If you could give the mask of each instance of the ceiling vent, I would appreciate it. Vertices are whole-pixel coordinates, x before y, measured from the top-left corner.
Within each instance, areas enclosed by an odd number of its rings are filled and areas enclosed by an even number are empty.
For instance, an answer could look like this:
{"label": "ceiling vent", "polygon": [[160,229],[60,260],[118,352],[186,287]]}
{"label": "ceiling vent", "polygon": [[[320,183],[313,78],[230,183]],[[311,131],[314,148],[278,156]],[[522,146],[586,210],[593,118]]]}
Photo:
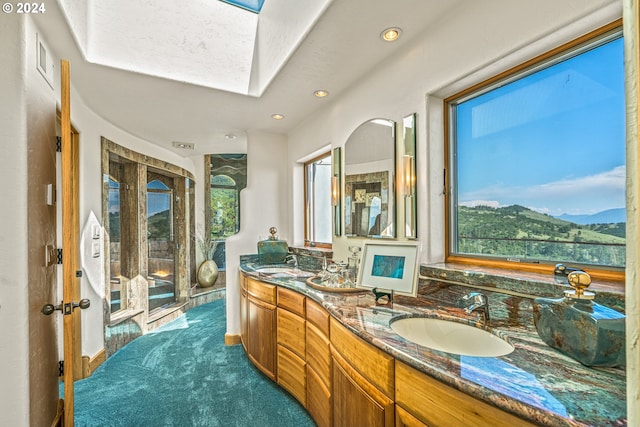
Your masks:
{"label": "ceiling vent", "polygon": [[193,143],[179,142],[175,141],[173,142],[172,143],[173,147],[186,150],[194,150],[195,146],[195,144]]}

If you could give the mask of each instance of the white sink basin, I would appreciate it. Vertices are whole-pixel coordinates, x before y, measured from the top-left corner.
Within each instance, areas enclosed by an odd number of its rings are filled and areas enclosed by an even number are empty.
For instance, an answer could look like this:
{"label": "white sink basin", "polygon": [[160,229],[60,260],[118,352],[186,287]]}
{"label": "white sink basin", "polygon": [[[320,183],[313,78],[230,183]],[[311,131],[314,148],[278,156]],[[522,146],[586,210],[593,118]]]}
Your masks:
{"label": "white sink basin", "polygon": [[399,319],[391,322],[390,326],[394,332],[407,340],[429,348],[455,354],[480,357],[494,357],[506,355],[512,352],[515,348],[511,344],[499,337],[487,331],[473,326],[452,321],[432,318],[413,317]]}

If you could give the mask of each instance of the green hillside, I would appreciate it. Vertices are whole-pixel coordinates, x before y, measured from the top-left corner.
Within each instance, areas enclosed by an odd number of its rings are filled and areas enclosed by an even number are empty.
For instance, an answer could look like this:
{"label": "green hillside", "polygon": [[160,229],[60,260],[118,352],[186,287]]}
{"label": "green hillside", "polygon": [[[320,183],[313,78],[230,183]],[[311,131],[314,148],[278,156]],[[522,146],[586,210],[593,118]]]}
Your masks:
{"label": "green hillside", "polygon": [[580,225],[566,221],[516,205],[506,207],[496,208],[485,206],[469,207],[459,206],[458,211],[458,253],[490,255],[533,260],[582,262],[604,265],[624,266],[625,223]]}

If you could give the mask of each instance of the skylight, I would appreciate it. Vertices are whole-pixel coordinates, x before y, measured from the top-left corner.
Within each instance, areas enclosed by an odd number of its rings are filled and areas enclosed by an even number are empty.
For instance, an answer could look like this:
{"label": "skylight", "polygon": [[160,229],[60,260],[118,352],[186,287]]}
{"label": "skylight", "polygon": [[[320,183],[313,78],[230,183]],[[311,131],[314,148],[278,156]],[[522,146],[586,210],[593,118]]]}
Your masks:
{"label": "skylight", "polygon": [[265,1],[266,0],[220,0],[222,1],[242,8],[259,14],[261,10]]}

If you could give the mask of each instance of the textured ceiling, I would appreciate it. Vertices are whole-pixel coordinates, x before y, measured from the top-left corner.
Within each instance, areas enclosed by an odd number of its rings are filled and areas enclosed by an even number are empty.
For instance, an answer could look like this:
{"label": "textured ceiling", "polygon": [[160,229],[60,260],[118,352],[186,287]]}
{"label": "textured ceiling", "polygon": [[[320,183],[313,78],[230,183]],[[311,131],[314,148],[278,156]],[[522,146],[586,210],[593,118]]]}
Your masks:
{"label": "textured ceiling", "polygon": [[[324,2],[315,2],[318,17],[296,18],[303,15],[306,2],[298,0],[271,0],[265,3],[259,24],[269,30],[262,39],[260,35],[254,45],[254,60],[266,65],[272,74],[252,71],[247,95],[186,82],[164,75],[149,75],[136,68],[138,59],[144,57],[149,66],[157,68],[159,74],[174,66],[165,59],[172,43],[157,43],[153,51],[142,51],[144,39],[133,49],[125,37],[110,45],[98,40],[91,41],[89,25],[81,17],[86,14],[92,16],[87,5],[106,3],[63,0],[74,5],[64,14],[57,3],[48,4],[47,15],[33,17],[48,44],[59,57],[70,60],[72,85],[89,108],[108,121],[136,136],[186,156],[202,153],[226,151],[235,144],[242,141],[249,130],[277,133],[286,133],[374,68],[422,33],[433,23],[454,11],[461,1],[417,0],[374,1],[368,0],[328,0]],[[96,63],[90,52],[85,56],[84,47],[95,43],[104,43],[110,54],[118,57],[121,49],[136,54],[129,64],[125,60],[117,67]],[[125,26],[135,26],[137,22],[152,21],[168,23],[166,14],[148,6],[145,16],[122,17],[112,9],[109,13],[110,19],[121,19]],[[194,59],[189,65],[193,73],[222,75],[233,70],[223,62],[204,66]],[[402,39],[392,44],[382,42],[379,37],[381,30],[393,26],[402,27]],[[172,140],[196,144],[196,151],[185,152],[172,147]],[[270,52],[268,45],[284,45],[286,41],[293,51]],[[198,28],[189,29],[191,48],[198,47]],[[326,89],[331,93],[328,98],[318,99],[312,95],[315,89]],[[270,117],[274,113],[285,114],[285,120],[275,121]],[[151,0],[143,4],[167,4],[170,0]],[[235,140],[224,138],[229,132],[237,136]],[[70,21],[79,23],[73,32],[70,28]],[[282,7],[270,15],[268,7]],[[107,26],[106,20],[100,26]]]}

